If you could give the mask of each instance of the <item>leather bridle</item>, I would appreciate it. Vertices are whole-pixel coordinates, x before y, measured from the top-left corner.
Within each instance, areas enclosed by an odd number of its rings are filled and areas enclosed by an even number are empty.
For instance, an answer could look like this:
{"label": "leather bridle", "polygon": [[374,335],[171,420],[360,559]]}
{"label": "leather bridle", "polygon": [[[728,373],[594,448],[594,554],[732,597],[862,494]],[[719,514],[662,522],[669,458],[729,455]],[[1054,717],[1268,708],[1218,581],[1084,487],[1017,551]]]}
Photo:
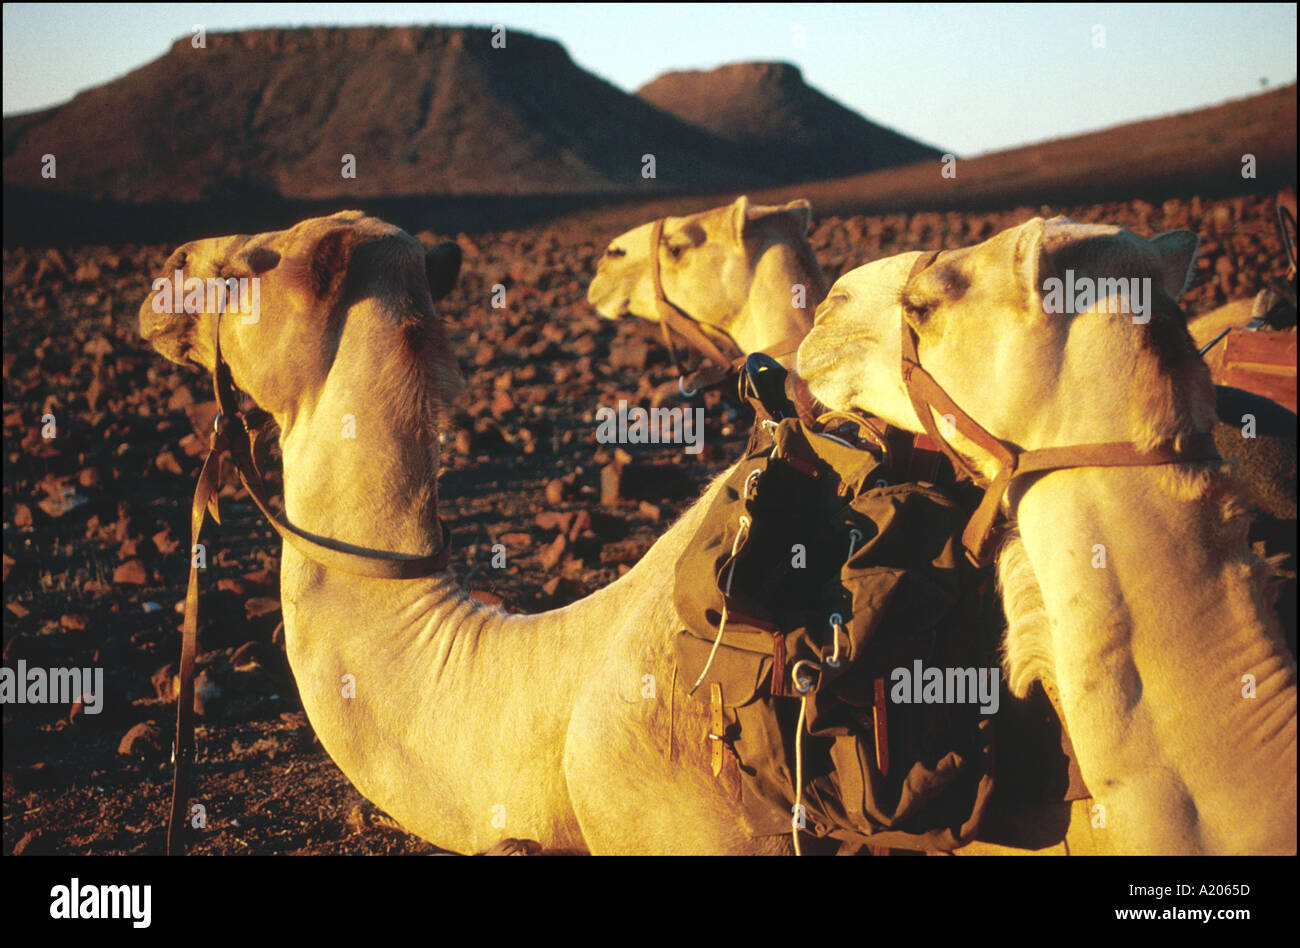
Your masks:
{"label": "leather bridle", "polygon": [[[738,375],[747,355],[723,329],[700,322],[668,299],[663,286],[661,260],[662,236],[666,218],[659,218],[653,223],[650,238],[651,279],[654,292],[654,303],[664,339],[674,366],[680,371],[683,395],[715,385]],[[678,361],[674,332],[691,348],[710,364],[692,370],[683,368]],[[760,351],[778,360],[796,352],[803,336],[784,338]]]}
{"label": "leather bridle", "polygon": [[[988,565],[995,555],[997,544],[991,542],[993,528],[1006,493],[1014,481],[1028,475],[1084,467],[1145,466],[1184,462],[1221,460],[1210,431],[1178,436],[1144,451],[1131,442],[1095,443],[1025,450],[995,437],[957,406],[935,379],[919,364],[917,333],[904,316],[901,320],[903,378],[911,403],[926,432],[950,459],[955,468],[985,488],[984,496],[962,534],[967,557],[978,566]],[[951,418],[953,428],[994,457],[999,467],[991,482],[941,436],[930,409]],[[924,253],[911,268],[907,282],[936,261],[940,251]]]}
{"label": "leather bridle", "polygon": [[218,409],[208,453],[199,474],[191,511],[191,562],[185,603],[177,705],[177,720],[173,759],[175,765],[166,854],[183,856],[185,811],[195,755],[193,705],[198,623],[198,568],[195,555],[208,512],[219,523],[218,497],[222,458],[230,458],[248,495],[282,539],[309,560],[325,568],[368,578],[407,579],[431,576],[446,568],[450,555],[450,534],[439,517],[439,547],[430,555],[412,555],[370,549],[310,534],[296,527],[272,511],[255,456],[257,440],[264,433],[271,416],[259,408],[244,414],[238,410],[238,396],[229,369],[220,352],[220,310],[215,317],[213,387]]}

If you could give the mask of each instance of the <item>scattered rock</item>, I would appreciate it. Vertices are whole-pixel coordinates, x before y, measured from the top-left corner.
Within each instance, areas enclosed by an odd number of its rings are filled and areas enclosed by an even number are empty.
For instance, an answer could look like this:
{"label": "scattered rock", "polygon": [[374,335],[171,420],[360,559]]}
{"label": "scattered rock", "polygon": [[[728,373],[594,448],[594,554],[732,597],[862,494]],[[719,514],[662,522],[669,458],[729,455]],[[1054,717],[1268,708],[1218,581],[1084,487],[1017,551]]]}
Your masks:
{"label": "scattered rock", "polygon": [[246,617],[250,619],[280,611],[281,605],[279,598],[261,597],[250,597],[245,604]]}
{"label": "scattered rock", "polygon": [[223,703],[224,690],[217,682],[211,668],[206,668],[198,673],[194,681],[194,711],[196,715],[205,718],[212,718],[216,717]]}
{"label": "scattered rock", "polygon": [[148,577],[142,561],[138,559],[130,559],[116,567],[113,574],[113,583],[121,585],[145,585],[148,581]]}
{"label": "scattered rock", "polygon": [[504,599],[500,596],[486,590],[478,589],[470,590],[470,597],[479,602],[491,606],[502,606]]}
{"label": "scattered rock", "polygon": [[555,539],[539,556],[539,561],[543,569],[550,570],[555,568],[563,559],[569,544],[567,538],[564,534],[560,534]]}
{"label": "scattered rock", "polygon": [[57,834],[41,830],[30,830],[23,835],[14,846],[12,853],[14,856],[29,855],[58,855],[60,850],[56,843],[58,838]]}
{"label": "scattered rock", "polygon": [[552,506],[557,506],[572,498],[576,493],[576,475],[570,474],[561,478],[553,479],[547,483],[545,491],[547,502]]}
{"label": "scattered rock", "polygon": [[160,726],[151,722],[141,722],[132,727],[121,740],[118,747],[118,755],[150,759],[161,758],[169,753],[170,743],[166,741]]}
{"label": "scattered rock", "polygon": [[169,450],[160,453],[155,460],[155,465],[157,469],[166,473],[178,475],[183,474],[183,470],[174,454]]}
{"label": "scattered rock", "polygon": [[157,698],[164,700],[171,700],[175,698],[179,689],[178,666],[174,663],[169,663],[153,673],[150,680]]}

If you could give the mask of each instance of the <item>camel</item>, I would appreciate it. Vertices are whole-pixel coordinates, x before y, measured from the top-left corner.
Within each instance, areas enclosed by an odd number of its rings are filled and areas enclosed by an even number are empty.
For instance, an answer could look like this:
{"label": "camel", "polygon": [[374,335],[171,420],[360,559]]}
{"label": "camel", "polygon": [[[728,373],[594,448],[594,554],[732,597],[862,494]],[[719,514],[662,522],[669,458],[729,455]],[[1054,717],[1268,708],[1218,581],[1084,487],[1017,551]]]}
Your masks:
{"label": "camel", "polygon": [[1189,332],[1198,348],[1204,347],[1226,330],[1244,328],[1256,315],[1256,298],[1232,300],[1216,309],[1193,318],[1188,321]]}
{"label": "camel", "polygon": [[[306,711],[326,750],[360,791],[409,830],[445,849],[469,853],[531,839],[552,852],[629,853],[790,853],[789,836],[754,836],[730,793],[710,774],[706,708],[676,693],[671,640],[681,626],[666,579],[726,475],[619,581],[563,609],[534,615],[510,615],[476,601],[446,572],[421,580],[366,579],[323,568],[286,545],[282,553],[281,588],[288,655]],[[443,544],[438,508],[439,429],[461,382],[432,301],[452,286],[459,256],[424,248],[399,229],[356,212],[344,212],[273,233],[199,240],[178,248],[140,312],[140,331],[160,355],[214,371],[212,332],[219,326],[223,356],[235,384],[275,418],[281,429],[286,519],[310,534],[361,548],[425,556]],[[200,299],[192,312],[164,313],[155,304],[176,269],[195,277],[258,277],[266,312],[256,319],[222,319]],[[1260,708],[1274,708],[1279,682],[1260,674]],[[1248,836],[1236,848],[1277,849],[1276,840]],[[1142,850],[1146,836],[1129,828],[1130,850]],[[1161,827],[1177,817],[1162,811],[1149,815]],[[1202,848],[1214,851],[1234,848],[1215,837]],[[1244,827],[1262,819],[1243,809]],[[1271,770],[1250,783],[1270,783]]]}
{"label": "camel", "polygon": [[[1064,845],[1075,851],[1130,853],[1282,853],[1296,850],[1296,667],[1265,595],[1266,570],[1246,546],[1248,516],[1238,489],[1220,464],[1201,462],[1138,467],[1080,467],[1013,481],[1003,506],[1016,527],[998,555],[998,575],[1008,621],[1004,666],[1012,693],[1023,698],[1036,680],[1054,688],[1093,802],[1074,807]],[[979,244],[937,256],[904,253],[857,268],[835,282],[798,354],[798,369],[819,401],[838,410],[862,409],[913,432],[924,428],[906,388],[901,360],[903,321],[917,334],[919,362],[959,407],[995,437],[1024,449],[1131,440],[1140,449],[1209,430],[1215,421],[1215,393],[1177,304],[1191,276],[1198,239],[1180,230],[1146,240],[1120,228],[1037,218]],[[1076,280],[1121,277],[1148,281],[1148,319],[1107,310],[1115,289],[1071,315],[1043,310],[1052,290],[1046,281],[1071,269]],[[995,473],[992,458],[934,412],[937,425],[954,449],[986,477]],[[969,851],[997,851],[976,843]]]}
{"label": "camel", "polygon": [[[280,564],[286,650],[308,717],[327,752],[361,793],[413,833],[450,852],[481,852],[517,839],[535,841],[546,851],[581,853],[790,853],[789,835],[753,837],[729,791],[710,773],[706,705],[675,694],[671,639],[681,627],[666,580],[722,480],[613,585],[559,610],[517,616],[474,601],[450,573],[404,580],[362,578],[323,568],[286,544]],[[356,212],[343,212],[277,232],[197,240],[177,249],[159,276],[259,277],[262,312],[257,319],[220,319],[222,354],[235,384],[278,422],[284,467],[284,517],[303,532],[368,549],[426,556],[441,545],[438,506],[439,431],[462,383],[429,287],[450,288],[460,256],[429,251],[398,228]],[[158,313],[159,283],[140,309],[140,333],[167,359],[213,371],[215,314],[201,299],[194,313]]]}
{"label": "camel", "polygon": [[[744,195],[731,204],[688,216],[665,218],[660,261],[665,298],[683,310],[725,349],[733,348],[744,354],[767,351],[788,367],[811,324],[811,314],[825,296],[827,283],[806,235],[811,219],[811,205],[801,198],[782,206],[752,205]],[[650,264],[652,221],[611,240],[588,291],[588,300],[604,318],[616,319],[628,314],[659,322]]]}

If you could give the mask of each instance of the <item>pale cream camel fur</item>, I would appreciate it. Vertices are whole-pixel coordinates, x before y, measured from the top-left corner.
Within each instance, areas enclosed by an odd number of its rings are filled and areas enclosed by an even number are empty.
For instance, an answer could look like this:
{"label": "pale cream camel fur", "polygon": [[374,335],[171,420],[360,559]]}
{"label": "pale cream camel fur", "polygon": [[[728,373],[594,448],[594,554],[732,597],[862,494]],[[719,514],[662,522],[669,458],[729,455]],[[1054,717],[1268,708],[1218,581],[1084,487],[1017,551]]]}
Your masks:
{"label": "pale cream camel fur", "polygon": [[[806,235],[811,219],[811,204],[802,198],[781,206],[753,205],[743,195],[731,204],[688,216],[665,218],[660,254],[662,283],[667,298],[704,326],[732,339],[744,354],[766,350],[785,341],[802,339],[812,325],[812,314],[825,295],[827,283]],[[629,314],[658,322],[650,265],[650,241],[654,221],[617,236],[607,247],[588,292],[588,300],[604,318],[616,319]],[[778,354],[778,360],[793,365],[795,343]]]}
{"label": "pale cream camel fur", "polygon": [[[1067,843],[1077,850],[1135,853],[1284,853],[1296,850],[1296,668],[1262,590],[1262,571],[1245,543],[1248,521],[1231,481],[1217,464],[1061,470],[1016,485],[1007,502],[1019,532],[999,556],[999,572],[1009,624],[1005,646],[1007,681],[1019,697],[1039,678],[1054,681],[1083,775],[1095,800],[1075,807]],[[962,408],[993,434],[1024,449],[1130,440],[1142,448],[1171,437],[1209,430],[1214,421],[1214,391],[1178,308],[1195,258],[1196,235],[1181,230],[1146,240],[1118,228],[1056,220],[1035,219],[971,248],[948,252],[909,281],[918,253],[902,254],[858,268],[836,281],[799,353],[798,364],[814,395],[834,409],[862,408],[914,432],[922,428],[904,388],[900,362],[900,321],[906,319],[919,332],[919,360]],[[1076,315],[1044,313],[1044,280],[1067,269],[1084,278],[1130,277],[1151,279],[1153,311],[1147,324],[1093,306]],[[950,441],[988,473],[989,458],[954,432]],[[1077,825],[1091,816],[1105,826]]]}
{"label": "pale cream camel fur", "polygon": [[[404,581],[359,578],[323,569],[286,545],[281,556],[281,591],[288,656],[307,714],[327,752],[362,793],[412,832],[449,851],[477,852],[509,839],[538,840],[546,850],[601,853],[786,853],[792,848],[789,836],[751,838],[737,804],[710,772],[706,708],[674,693],[672,638],[682,626],[671,600],[673,567],[719,482],[618,582],[568,607],[536,615],[511,615],[473,600],[451,574]],[[449,288],[456,264],[432,250],[427,261],[420,243],[396,228],[353,211],[276,232],[193,241],[176,250],[161,275],[259,277],[262,312],[254,323],[229,314],[221,320],[222,351],[238,387],[274,416],[281,430],[286,517],[305,532],[373,549],[424,555],[437,548],[439,416],[455,395],[461,379],[431,298],[430,285]],[[157,314],[150,295],[140,310],[141,333],[166,357],[212,370],[214,313]],[[668,761],[670,719],[675,754]]]}
{"label": "pale cream camel fur", "polygon": [[1210,342],[1224,330],[1244,328],[1254,316],[1255,298],[1231,301],[1223,306],[1188,320],[1189,332],[1198,350]]}

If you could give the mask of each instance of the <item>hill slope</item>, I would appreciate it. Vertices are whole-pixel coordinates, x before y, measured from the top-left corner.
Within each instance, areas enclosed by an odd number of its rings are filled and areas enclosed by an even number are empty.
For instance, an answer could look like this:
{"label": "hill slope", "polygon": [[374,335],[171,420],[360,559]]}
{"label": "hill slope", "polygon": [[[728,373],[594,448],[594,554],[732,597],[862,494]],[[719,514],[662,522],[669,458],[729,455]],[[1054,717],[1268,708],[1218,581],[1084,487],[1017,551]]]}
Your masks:
{"label": "hill slope", "polygon": [[[577,67],[557,42],[508,31],[505,48],[493,48],[491,30],[466,28],[265,29],[207,36],[207,49],[192,49],[188,38],[177,41],[166,55],[115,81],[80,94],[61,106],[4,120],[5,183],[66,194],[131,202],[215,199],[265,193],[299,199],[410,194],[556,193],[699,189],[777,181],[746,166],[742,151],[627,94]],[[44,182],[39,176],[41,155],[58,156],[58,179]],[[341,177],[343,154],[356,155],[356,179]],[[642,179],[642,157],[655,154],[657,179]]]}
{"label": "hill slope", "polygon": [[746,149],[749,155],[783,181],[808,181],[865,172],[937,158],[941,151],[871,122],[806,84],[798,67],[781,62],[754,62],[726,65],[710,71],[685,71],[665,73],[639,89],[636,96],[692,125]]}

